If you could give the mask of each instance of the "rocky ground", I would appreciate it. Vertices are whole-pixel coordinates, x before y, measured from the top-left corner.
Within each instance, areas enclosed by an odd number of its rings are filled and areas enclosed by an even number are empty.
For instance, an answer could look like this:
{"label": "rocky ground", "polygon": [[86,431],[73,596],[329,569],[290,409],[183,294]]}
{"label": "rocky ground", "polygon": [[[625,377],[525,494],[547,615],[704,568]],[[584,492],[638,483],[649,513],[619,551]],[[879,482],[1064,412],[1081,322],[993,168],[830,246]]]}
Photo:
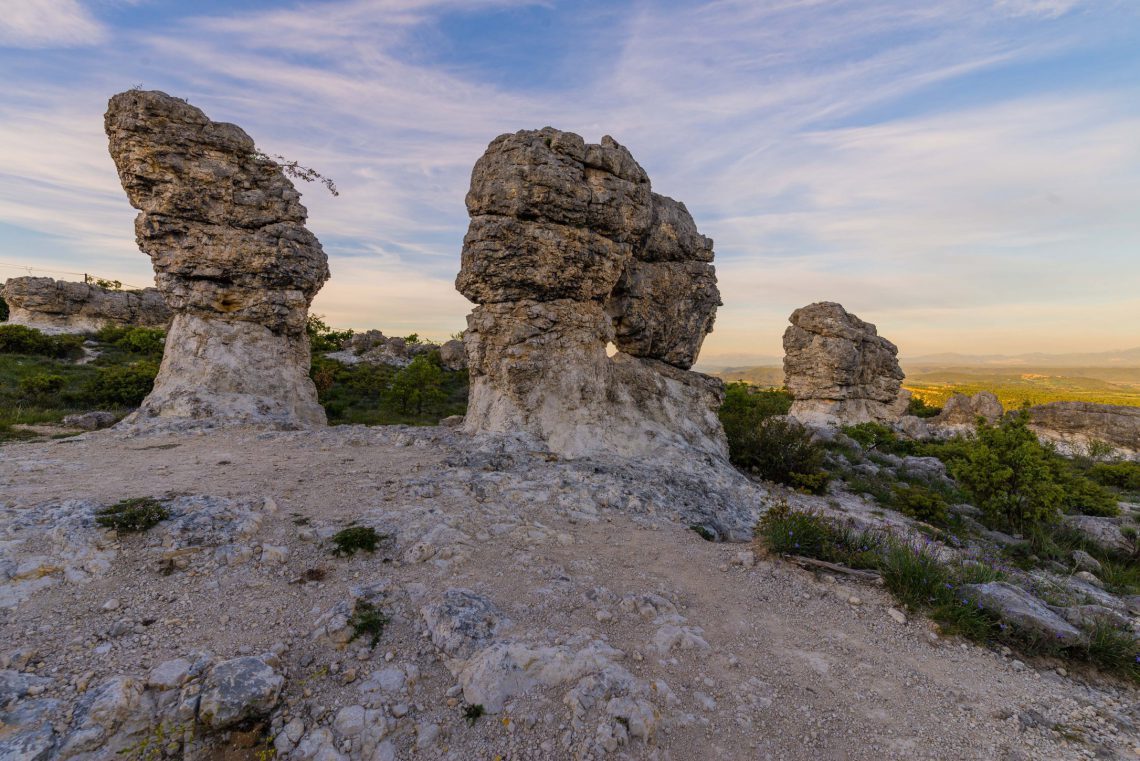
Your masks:
{"label": "rocky ground", "polygon": [[[566,462],[516,437],[470,437],[450,428],[344,427],[308,432],[239,431],[129,437],[112,430],[0,450],[0,759],[159,757],[163,748],[201,758],[378,759],[1059,759],[1140,757],[1140,709],[1135,688],[940,636],[929,622],[901,614],[881,588],[802,570],[745,543],[704,542],[689,525],[739,539],[772,498],[765,489],[705,463],[640,464],[614,459]],[[170,516],[145,533],[117,535],[94,524],[94,511],[123,498],[162,497]],[[330,536],[354,522],[387,535],[374,552],[334,558]],[[387,619],[374,647],[348,621],[370,610]]]}

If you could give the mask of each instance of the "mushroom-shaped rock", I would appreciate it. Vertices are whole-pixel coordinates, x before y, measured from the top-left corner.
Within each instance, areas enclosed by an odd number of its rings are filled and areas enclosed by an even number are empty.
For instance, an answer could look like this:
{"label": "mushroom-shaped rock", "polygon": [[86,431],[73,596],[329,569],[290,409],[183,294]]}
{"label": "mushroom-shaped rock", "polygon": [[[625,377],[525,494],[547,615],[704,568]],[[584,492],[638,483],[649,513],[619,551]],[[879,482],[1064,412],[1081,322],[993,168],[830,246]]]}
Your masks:
{"label": "mushroom-shaped rock", "polygon": [[819,302],[794,311],[789,319],[791,323],[783,335],[785,385],[794,398],[790,414],[803,422],[820,425],[848,424],[875,421],[885,422],[897,420],[905,410],[910,393],[899,390],[904,376],[897,360],[897,347],[877,334],[876,327],[847,312],[839,303]]}
{"label": "mushroom-shaped rock", "polygon": [[[724,457],[727,449],[716,413],[722,397],[721,383],[690,370],[720,302],[713,266],[712,241],[700,234],[683,204],[652,192],[648,177],[626,149],[607,136],[598,144],[587,144],[577,135],[548,128],[498,136],[475,165],[467,205],[471,217],[456,287],[478,305],[468,318],[464,341],[471,377],[471,395],[465,426],[470,433],[524,431],[542,438],[553,451],[571,457],[603,452],[632,456],[679,447]],[[611,341],[619,351],[612,359],[605,350]]]}
{"label": "mushroom-shaped rock", "polygon": [[327,260],[317,238],[303,226],[307,214],[299,194],[277,164],[258,153],[251,138],[236,125],[210,121],[201,110],[162,92],[132,90],[112,97],[105,119],[111,154],[130,203],[140,211],[135,222],[137,244],[152,258],[158,287],[174,314],[155,388],[127,423],[141,425],[156,419],[202,421],[211,424],[259,424],[285,428],[324,423],[325,417],[308,374],[310,352],[305,330],[309,303],[329,276]]}

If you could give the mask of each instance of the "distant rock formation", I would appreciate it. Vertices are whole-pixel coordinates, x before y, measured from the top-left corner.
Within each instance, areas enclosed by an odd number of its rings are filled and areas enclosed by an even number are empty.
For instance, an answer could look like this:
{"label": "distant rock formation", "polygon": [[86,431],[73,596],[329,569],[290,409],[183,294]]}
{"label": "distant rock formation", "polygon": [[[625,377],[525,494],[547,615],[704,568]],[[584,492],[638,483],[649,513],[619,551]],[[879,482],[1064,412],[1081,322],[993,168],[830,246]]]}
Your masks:
{"label": "distant rock formation", "polygon": [[1140,407],[1107,405],[1082,402],[1056,402],[1029,407],[1030,427],[1040,439],[1056,443],[1060,448],[1070,450],[1086,450],[1093,441],[1105,442],[1125,454],[1134,455],[1140,454]]}
{"label": "distant rock formation", "polygon": [[802,422],[818,425],[842,425],[873,421],[890,422],[898,420],[906,409],[909,392],[899,390],[904,376],[897,360],[897,346],[877,334],[876,327],[847,312],[839,303],[820,302],[795,310],[789,318],[791,323],[783,335],[785,385],[794,398],[790,414]]}
{"label": "distant rock formation", "polygon": [[973,429],[979,416],[992,425],[1000,421],[1005,411],[1003,406],[995,394],[983,390],[971,396],[955,393],[945,402],[940,413],[930,420],[930,424],[945,426],[964,426]]}
{"label": "distant rock formation", "polygon": [[466,359],[461,341],[451,340],[441,345],[426,341],[410,341],[401,337],[387,337],[379,330],[369,330],[351,336],[343,345],[339,351],[327,353],[328,357],[349,365],[360,363],[385,365],[397,367],[406,367],[418,356],[425,355],[438,351],[440,355],[440,364],[447,370],[457,371],[466,368]]}
{"label": "distant rock formation", "polygon": [[53,333],[73,333],[94,332],[108,325],[165,328],[172,316],[160,292],[154,288],[147,288],[140,291],[119,291],[107,289],[94,284],[57,280],[47,277],[18,277],[7,280],[0,290],[0,295],[10,307],[9,322]]}
{"label": "distant rock formation", "polygon": [[[598,144],[587,144],[577,135],[548,128],[498,136],[475,165],[466,201],[471,220],[464,244],[456,289],[478,305],[469,316],[464,341],[471,374],[471,394],[465,426],[470,433],[526,431],[544,440],[551,450],[569,458],[598,453],[638,456],[677,448],[725,457],[727,449],[717,414],[724,390],[721,381],[689,370],[719,307],[711,240],[701,235],[683,204],[652,192],[648,176],[626,149],[607,136]],[[619,350],[607,358],[609,341]]]}
{"label": "distant rock formation", "polygon": [[140,211],[135,223],[138,246],[152,258],[158,287],[174,314],[155,388],[128,422],[195,421],[211,425],[256,424],[291,427],[325,423],[325,416],[308,375],[310,351],[305,326],[309,304],[329,275],[326,257],[316,237],[305,228],[306,211],[295,188],[276,164],[257,153],[253,140],[236,125],[210,121],[201,110],[162,92],[133,90],[113,96],[104,120],[111,154],[131,204]]}

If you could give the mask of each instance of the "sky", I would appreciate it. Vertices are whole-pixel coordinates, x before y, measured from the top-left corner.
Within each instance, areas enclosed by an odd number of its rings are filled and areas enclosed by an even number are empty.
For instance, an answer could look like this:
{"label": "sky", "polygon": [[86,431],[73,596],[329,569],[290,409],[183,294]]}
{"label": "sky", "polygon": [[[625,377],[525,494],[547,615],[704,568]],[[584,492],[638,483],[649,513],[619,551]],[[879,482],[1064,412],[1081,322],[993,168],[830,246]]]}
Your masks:
{"label": "sky", "polygon": [[700,361],[738,363],[782,353],[780,339],[792,309],[818,300],[839,301],[901,347],[900,354],[1103,351],[1140,345],[1140,4],[1137,0],[745,0],[310,0],[303,2],[194,0],[0,0],[0,278],[32,274],[71,279],[83,271],[137,286],[153,284],[151,265],[133,242],[133,216],[108,154],[101,121],[109,96],[137,85],[183,97],[215,120],[240,124],[265,153],[287,156],[334,179],[341,194],[334,198],[318,184],[298,184],[333,274],[312,307],[332,325],[444,339],[463,329],[470,304],[453,289],[467,217],[463,202],[473,163],[497,134],[551,125],[595,142],[608,133],[628,148],[649,174],[655,191],[682,200],[714,244],[723,304]]}

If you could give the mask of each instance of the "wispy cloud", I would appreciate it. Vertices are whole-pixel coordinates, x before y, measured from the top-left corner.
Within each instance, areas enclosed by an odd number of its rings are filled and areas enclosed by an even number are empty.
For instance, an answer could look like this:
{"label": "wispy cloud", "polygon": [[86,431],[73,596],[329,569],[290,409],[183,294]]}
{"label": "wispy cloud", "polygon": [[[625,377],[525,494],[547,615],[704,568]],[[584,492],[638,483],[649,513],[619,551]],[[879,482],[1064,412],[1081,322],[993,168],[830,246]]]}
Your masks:
{"label": "wispy cloud", "polygon": [[35,48],[87,46],[100,44],[107,39],[107,29],[77,0],[17,0],[6,4],[0,15],[0,47]]}
{"label": "wispy cloud", "polygon": [[[239,123],[268,152],[287,155],[334,178],[343,193],[336,199],[303,185],[312,229],[325,241],[334,275],[315,304],[334,324],[443,335],[462,328],[468,305],[451,287],[466,219],[463,202],[472,164],[497,133],[552,124],[595,140],[607,132],[629,146],[662,192],[685,200],[701,228],[715,238],[725,303],[706,351],[776,353],[786,317],[794,307],[823,298],[841,300],[915,352],[947,348],[1036,349],[1076,332],[1055,326],[1081,323],[1109,347],[1120,339],[1140,267],[1128,253],[1140,234],[1133,212],[1140,204],[1140,162],[1134,137],[1140,124],[1135,85],[1086,82],[1065,91],[1038,77],[1031,92],[988,79],[990,74],[1092,49],[1120,23],[1109,12],[1063,0],[948,0],[938,3],[789,0],[718,0],[699,4],[644,1],[618,13],[612,7],[569,48],[549,87],[512,86],[512,69],[497,77],[434,55],[439,45],[462,49],[464,31],[445,30],[444,20],[493,14],[494,23],[558,6],[517,0],[348,0],[171,20],[114,40],[75,72],[76,82],[9,82],[0,106],[0,220],[56,236],[61,257],[97,253],[125,279],[149,276],[147,260],[134,250],[128,208],[106,153],[100,118],[107,95],[137,83],[187,97],[214,118]],[[1011,333],[994,329],[1005,313]],[[1056,328],[1034,333],[1033,319]]]}

